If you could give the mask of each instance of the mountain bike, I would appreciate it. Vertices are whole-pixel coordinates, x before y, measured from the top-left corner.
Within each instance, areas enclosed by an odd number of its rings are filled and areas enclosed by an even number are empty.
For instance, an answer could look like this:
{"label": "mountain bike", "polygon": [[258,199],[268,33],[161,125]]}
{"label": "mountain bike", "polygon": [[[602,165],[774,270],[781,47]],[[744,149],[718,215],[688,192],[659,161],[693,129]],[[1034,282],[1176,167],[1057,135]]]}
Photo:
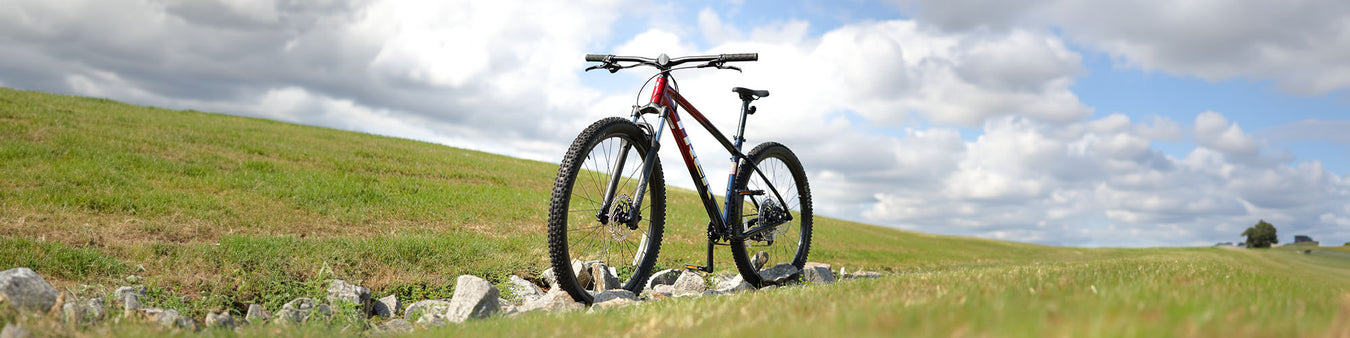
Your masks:
{"label": "mountain bike", "polygon": [[[732,89],[742,101],[736,133],[729,139],[679,93],[672,71],[704,68],[741,70],[727,63],[757,61],[757,53],[672,57],[662,54],[655,58],[589,54],[584,60],[599,63],[586,69],[616,71],[642,66],[655,68],[658,72],[646,81],[656,80],[647,105],[634,105],[629,118],[611,117],[599,120],[582,131],[572,143],[560,165],[553,190],[548,219],[549,255],[557,284],[579,302],[591,304],[593,290],[607,288],[599,277],[579,281],[572,262],[598,262],[610,267],[623,288],[639,295],[653,272],[664,231],[666,207],[666,187],[659,156],[663,128],[669,128],[708,217],[706,265],[685,264],[687,269],[712,273],[714,245],[730,246],[737,267],[744,280],[757,287],[767,284],[757,271],[784,262],[802,269],[810,249],[812,226],[812,207],[807,177],[795,153],[777,142],[762,143],[747,153],[741,152],[747,116],[757,113],[751,102],[770,95],[768,91],[737,87]],[[686,131],[679,109],[683,110],[714,137],[730,155],[731,165],[723,204],[719,207]],[[646,116],[656,116],[655,127],[646,120]]]}

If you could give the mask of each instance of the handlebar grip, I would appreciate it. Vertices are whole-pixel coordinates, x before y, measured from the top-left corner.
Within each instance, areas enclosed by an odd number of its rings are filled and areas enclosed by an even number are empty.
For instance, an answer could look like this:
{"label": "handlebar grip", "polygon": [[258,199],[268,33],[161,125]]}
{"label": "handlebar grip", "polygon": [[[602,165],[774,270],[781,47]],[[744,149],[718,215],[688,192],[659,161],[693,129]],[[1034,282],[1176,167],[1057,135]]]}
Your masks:
{"label": "handlebar grip", "polygon": [[585,55],[585,60],[588,62],[596,62],[603,61],[607,58],[613,56],[611,55],[589,54]]}
{"label": "handlebar grip", "polygon": [[735,54],[722,54],[721,57],[723,61],[731,62],[744,61],[758,61],[758,53],[737,53]]}

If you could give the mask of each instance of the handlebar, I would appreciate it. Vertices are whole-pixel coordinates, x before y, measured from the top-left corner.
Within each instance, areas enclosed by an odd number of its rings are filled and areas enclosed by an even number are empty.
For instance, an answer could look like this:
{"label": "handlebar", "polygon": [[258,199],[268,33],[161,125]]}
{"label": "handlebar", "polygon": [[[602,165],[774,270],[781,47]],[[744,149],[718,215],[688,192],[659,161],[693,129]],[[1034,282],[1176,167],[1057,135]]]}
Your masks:
{"label": "handlebar", "polygon": [[[603,64],[587,68],[588,71],[592,69],[607,69],[612,73],[621,69],[635,67],[641,65],[651,66],[663,70],[669,70],[678,65],[691,62],[706,62],[708,63],[697,67],[711,67],[740,70],[738,68],[723,65],[727,62],[739,62],[758,61],[758,53],[736,53],[728,54],[692,56],[669,58],[664,54],[655,59],[643,57],[594,54],[587,54],[584,59],[588,62],[599,62]],[[635,64],[627,65],[619,65],[618,62],[635,62]]]}

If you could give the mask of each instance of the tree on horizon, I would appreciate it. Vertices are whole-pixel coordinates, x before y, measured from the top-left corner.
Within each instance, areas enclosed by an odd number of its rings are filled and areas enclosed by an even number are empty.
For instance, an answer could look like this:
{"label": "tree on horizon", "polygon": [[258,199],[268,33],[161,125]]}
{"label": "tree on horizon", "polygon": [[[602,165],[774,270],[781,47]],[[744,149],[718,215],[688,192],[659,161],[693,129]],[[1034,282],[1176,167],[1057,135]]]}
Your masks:
{"label": "tree on horizon", "polygon": [[1259,220],[1257,224],[1246,229],[1241,235],[1247,237],[1246,244],[1247,248],[1268,248],[1273,244],[1278,244],[1277,230],[1274,226],[1268,223],[1263,220]]}

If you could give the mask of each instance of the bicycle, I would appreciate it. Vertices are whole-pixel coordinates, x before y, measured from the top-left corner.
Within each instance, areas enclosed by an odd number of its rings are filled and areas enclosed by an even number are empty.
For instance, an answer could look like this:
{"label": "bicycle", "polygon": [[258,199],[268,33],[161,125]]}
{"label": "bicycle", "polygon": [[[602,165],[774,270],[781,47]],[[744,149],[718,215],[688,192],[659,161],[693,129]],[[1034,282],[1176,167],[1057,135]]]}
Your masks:
{"label": "bicycle", "polygon": [[[665,220],[665,182],[658,154],[663,127],[669,126],[708,217],[707,265],[686,264],[684,268],[712,273],[714,245],[730,246],[739,274],[750,284],[760,288],[768,283],[757,273],[759,267],[770,268],[777,262],[788,263],[801,270],[809,254],[812,225],[812,207],[806,175],[795,153],[777,142],[762,143],[747,153],[741,153],[747,116],[758,111],[750,102],[770,95],[768,91],[733,87],[742,102],[737,131],[730,140],[679,93],[672,71],[699,68],[741,70],[726,63],[757,61],[757,53],[672,57],[662,54],[656,58],[587,54],[585,61],[601,63],[585,70],[603,69],[612,72],[645,65],[659,70],[646,82],[656,81],[647,105],[634,105],[629,119],[614,117],[601,119],[582,131],[572,143],[560,165],[551,198],[548,222],[549,255],[557,284],[579,302],[592,303],[592,291],[615,287],[599,276],[579,282],[573,261],[599,262],[610,267],[622,288],[639,295],[647,283],[660,250]],[[732,162],[723,206],[719,208],[677,109],[683,108],[729,152]],[[769,256],[762,262],[748,251],[762,248]],[[657,115],[656,127],[646,122],[646,115]],[[607,269],[593,269],[603,275]]]}

